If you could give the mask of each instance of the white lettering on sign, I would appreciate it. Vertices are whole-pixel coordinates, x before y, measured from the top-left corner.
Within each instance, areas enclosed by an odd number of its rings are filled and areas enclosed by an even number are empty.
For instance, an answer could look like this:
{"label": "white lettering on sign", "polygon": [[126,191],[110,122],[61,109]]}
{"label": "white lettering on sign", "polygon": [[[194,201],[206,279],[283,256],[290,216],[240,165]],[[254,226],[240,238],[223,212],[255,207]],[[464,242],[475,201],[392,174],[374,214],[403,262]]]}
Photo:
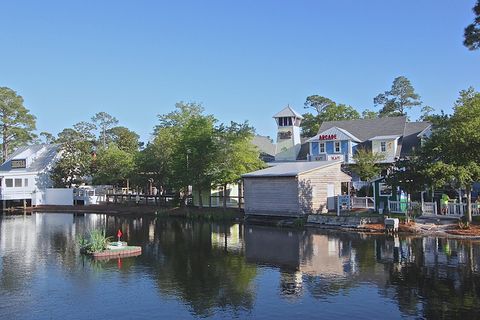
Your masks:
{"label": "white lettering on sign", "polygon": [[11,168],[13,169],[22,168],[26,168],[26,159],[13,159],[15,160],[11,160]]}

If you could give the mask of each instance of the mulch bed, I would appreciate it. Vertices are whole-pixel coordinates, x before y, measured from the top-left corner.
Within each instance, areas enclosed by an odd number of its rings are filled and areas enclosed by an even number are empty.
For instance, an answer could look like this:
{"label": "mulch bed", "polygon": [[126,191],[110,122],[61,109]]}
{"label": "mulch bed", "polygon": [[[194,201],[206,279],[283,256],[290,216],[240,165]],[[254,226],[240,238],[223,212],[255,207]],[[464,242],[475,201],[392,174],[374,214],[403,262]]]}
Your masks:
{"label": "mulch bed", "polygon": [[480,236],[480,225],[475,224],[471,224],[468,229],[460,229],[457,225],[454,229],[448,230],[447,229],[446,233],[454,235],[469,236]]}

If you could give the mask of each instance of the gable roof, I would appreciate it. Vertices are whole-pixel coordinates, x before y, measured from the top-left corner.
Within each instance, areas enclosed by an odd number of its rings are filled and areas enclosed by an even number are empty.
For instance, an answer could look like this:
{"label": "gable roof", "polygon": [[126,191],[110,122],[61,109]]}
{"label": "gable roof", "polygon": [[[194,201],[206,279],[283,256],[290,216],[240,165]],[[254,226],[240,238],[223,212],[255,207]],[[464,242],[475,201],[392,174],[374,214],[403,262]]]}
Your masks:
{"label": "gable roof", "polygon": [[405,126],[404,134],[402,143],[402,147],[400,155],[403,156],[409,155],[415,148],[420,146],[421,140],[419,134],[424,131],[431,126],[431,122],[408,122]]}
{"label": "gable roof", "polygon": [[252,140],[252,144],[256,146],[260,151],[262,153],[273,156],[275,155],[275,145],[270,138],[266,136],[256,135],[255,135]]}
{"label": "gable roof", "polygon": [[279,163],[265,169],[260,170],[252,172],[242,175],[243,178],[254,177],[295,177],[303,173],[310,171],[327,167],[336,164],[341,164],[343,161],[314,161],[310,162],[299,162]]}
{"label": "gable roof", "polygon": [[[60,144],[42,144],[40,145],[34,145],[22,147],[19,148],[13,153],[8,158],[0,167],[0,172],[12,172],[12,170],[23,172],[36,172],[41,171],[48,167],[54,160],[60,150]],[[38,155],[28,167],[23,169],[11,169],[11,161],[25,151],[31,151],[31,154],[39,153]]]}
{"label": "gable roof", "polygon": [[377,136],[402,136],[404,133],[405,126],[407,119],[406,117],[383,117],[385,118],[369,119],[346,120],[340,121],[327,121],[322,123],[319,130],[319,134],[331,128],[336,127],[347,131],[362,141],[365,141]]}
{"label": "gable roof", "polygon": [[282,110],[273,116],[273,118],[286,117],[295,117],[301,119],[303,119],[303,116],[297,112],[288,105]]}
{"label": "gable roof", "polygon": [[363,140],[361,140],[346,130],[343,129],[335,126],[328,129],[322,132],[320,132],[315,136],[307,140],[307,142],[315,141],[319,140],[320,136],[320,135],[331,134],[339,135],[343,135],[347,137],[356,142],[360,142]]}

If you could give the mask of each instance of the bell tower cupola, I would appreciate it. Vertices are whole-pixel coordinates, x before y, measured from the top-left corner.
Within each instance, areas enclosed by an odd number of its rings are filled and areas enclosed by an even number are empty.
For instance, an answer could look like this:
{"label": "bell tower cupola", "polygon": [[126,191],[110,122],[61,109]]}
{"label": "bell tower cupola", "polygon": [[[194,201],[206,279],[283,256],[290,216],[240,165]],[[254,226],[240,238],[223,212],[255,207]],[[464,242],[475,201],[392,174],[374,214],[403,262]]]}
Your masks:
{"label": "bell tower cupola", "polygon": [[273,116],[277,124],[277,139],[276,148],[275,161],[296,161],[298,153],[300,150],[301,145],[300,134],[300,127],[303,117],[288,105],[288,106]]}

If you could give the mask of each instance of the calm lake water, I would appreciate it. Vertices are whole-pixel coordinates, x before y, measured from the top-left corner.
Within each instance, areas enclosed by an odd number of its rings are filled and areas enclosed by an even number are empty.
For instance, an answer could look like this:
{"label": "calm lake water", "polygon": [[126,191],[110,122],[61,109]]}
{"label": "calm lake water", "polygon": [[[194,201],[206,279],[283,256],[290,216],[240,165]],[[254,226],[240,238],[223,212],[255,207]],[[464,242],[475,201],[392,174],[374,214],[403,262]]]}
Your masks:
{"label": "calm lake water", "polygon": [[[34,214],[23,216],[5,216],[0,218],[0,319],[178,319],[204,317],[220,318],[291,319],[346,319],[447,318],[480,318],[480,246],[478,242],[458,241],[429,237],[393,237],[312,230],[291,230],[250,225],[205,223],[166,219],[117,217],[97,214],[76,215],[70,214]],[[94,227],[104,227],[111,236],[120,227],[128,244],[143,246],[143,254],[138,257],[98,261],[80,255],[76,243],[77,236]]]}

